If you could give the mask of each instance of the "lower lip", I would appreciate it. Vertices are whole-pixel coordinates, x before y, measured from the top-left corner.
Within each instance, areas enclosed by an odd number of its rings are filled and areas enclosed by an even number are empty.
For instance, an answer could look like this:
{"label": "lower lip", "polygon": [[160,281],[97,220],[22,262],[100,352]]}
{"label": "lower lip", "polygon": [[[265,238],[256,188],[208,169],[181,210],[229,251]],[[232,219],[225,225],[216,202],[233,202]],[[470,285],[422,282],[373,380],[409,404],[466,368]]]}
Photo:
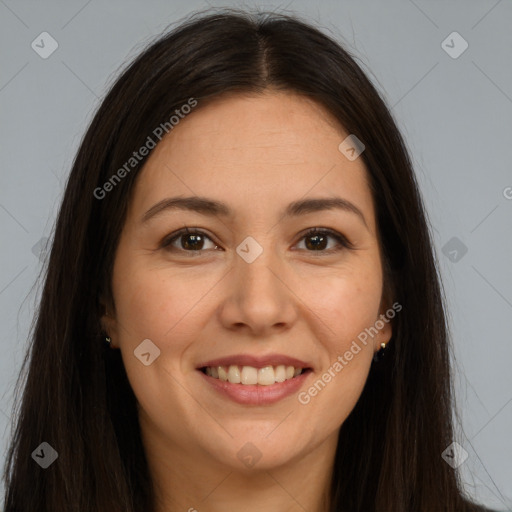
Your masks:
{"label": "lower lip", "polygon": [[280,383],[276,383],[268,386],[260,385],[251,385],[235,384],[208,376],[200,370],[198,371],[208,384],[209,384],[218,392],[223,395],[240,404],[251,405],[269,405],[277,402],[297,392],[301,387],[312,372],[309,369],[298,376]]}

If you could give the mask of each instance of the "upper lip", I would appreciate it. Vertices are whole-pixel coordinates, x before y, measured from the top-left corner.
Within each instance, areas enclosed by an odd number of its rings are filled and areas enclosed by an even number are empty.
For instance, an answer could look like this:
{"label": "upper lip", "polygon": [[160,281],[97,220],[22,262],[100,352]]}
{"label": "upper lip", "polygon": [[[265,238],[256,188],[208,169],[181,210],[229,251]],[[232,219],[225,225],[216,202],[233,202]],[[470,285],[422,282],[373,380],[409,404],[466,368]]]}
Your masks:
{"label": "upper lip", "polygon": [[255,356],[247,354],[237,354],[220,358],[212,359],[200,364],[196,369],[200,369],[205,367],[224,366],[236,365],[241,366],[250,366],[260,368],[267,366],[279,366],[277,365],[293,366],[296,368],[312,368],[311,364],[296,358],[281,354],[270,354],[262,356]]}

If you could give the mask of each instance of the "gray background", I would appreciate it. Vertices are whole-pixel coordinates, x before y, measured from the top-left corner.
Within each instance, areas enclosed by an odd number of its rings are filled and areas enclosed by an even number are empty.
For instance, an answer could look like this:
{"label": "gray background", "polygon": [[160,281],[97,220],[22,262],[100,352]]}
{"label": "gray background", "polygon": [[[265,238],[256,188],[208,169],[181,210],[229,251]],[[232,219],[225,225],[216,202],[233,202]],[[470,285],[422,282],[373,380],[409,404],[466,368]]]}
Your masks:
{"label": "gray background", "polygon": [[[281,3],[207,3],[199,1],[28,1],[0,0],[0,101],[1,115],[0,224],[2,249],[0,253],[0,432],[3,455],[7,446],[14,386],[26,345],[27,334],[39,292],[36,280],[40,271],[43,241],[50,234],[73,156],[95,108],[124,61],[134,56],[145,42],[185,15],[209,5],[287,9],[321,24],[335,38],[350,45],[390,105],[409,146],[430,217],[449,305],[456,359],[455,376],[460,422],[456,439],[469,455],[460,468],[467,492],[489,506],[512,511],[512,339],[512,167],[512,4],[510,0],[474,1],[379,0],[325,1],[294,0]],[[58,49],[45,60],[30,45],[45,30],[58,42]],[[452,37],[442,43],[455,30],[470,45],[457,59],[447,54],[462,49],[461,40]]]}

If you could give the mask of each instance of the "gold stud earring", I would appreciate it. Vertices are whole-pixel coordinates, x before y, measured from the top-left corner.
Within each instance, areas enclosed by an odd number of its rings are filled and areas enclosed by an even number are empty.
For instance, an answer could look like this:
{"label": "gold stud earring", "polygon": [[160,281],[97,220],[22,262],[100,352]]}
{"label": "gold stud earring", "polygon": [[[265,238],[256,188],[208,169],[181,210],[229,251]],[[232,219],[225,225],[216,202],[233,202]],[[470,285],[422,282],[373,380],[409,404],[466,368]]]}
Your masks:
{"label": "gold stud earring", "polygon": [[379,351],[374,355],[373,360],[374,362],[378,362],[381,361],[384,356],[385,352],[386,345],[385,343],[381,343]]}

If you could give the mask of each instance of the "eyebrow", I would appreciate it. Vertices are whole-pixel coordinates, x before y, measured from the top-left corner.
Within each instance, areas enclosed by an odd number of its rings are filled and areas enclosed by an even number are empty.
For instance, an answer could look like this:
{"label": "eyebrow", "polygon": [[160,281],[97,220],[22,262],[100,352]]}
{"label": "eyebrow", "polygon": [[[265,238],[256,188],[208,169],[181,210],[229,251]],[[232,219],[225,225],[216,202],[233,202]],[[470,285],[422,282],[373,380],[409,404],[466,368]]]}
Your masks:
{"label": "eyebrow", "polygon": [[[190,211],[208,216],[234,217],[234,213],[227,204],[209,198],[196,196],[180,197],[166,198],[153,205],[142,217],[141,222],[145,223],[162,212],[169,210],[181,210]],[[282,217],[293,217],[326,210],[339,209],[357,215],[368,229],[368,225],[362,212],[356,205],[345,199],[337,197],[330,198],[316,198],[300,200],[290,203],[283,212]]]}

